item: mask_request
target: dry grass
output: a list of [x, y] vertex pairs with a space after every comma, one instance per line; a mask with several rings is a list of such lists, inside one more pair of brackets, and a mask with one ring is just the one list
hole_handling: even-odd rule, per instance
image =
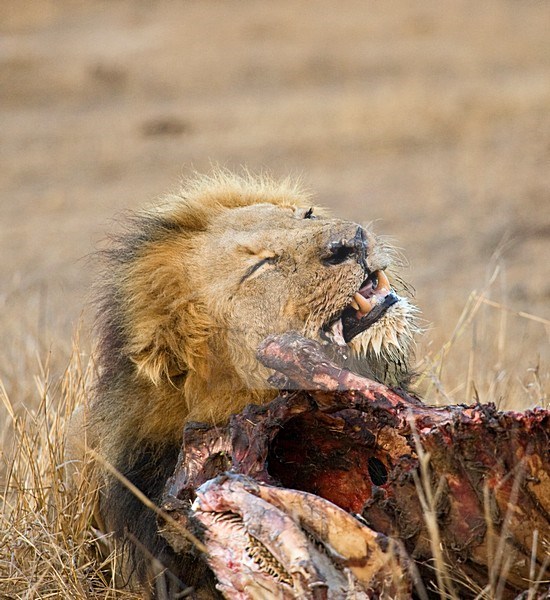
[[[86, 477], [76, 495], [65, 487], [63, 475], [63, 432], [68, 417], [76, 405], [87, 402], [87, 390], [93, 374], [92, 362], [80, 349], [82, 345], [77, 338], [64, 370], [53, 376], [49, 357], [36, 368], [34, 379], [35, 390], [15, 406], [6, 388], [17, 389], [13, 382], [2, 383], [0, 413], [5, 424], [1, 455], [2, 482], [0, 524], [0, 598], [25, 600], [59, 598], [89, 599], [100, 598], [133, 598], [129, 593], [115, 590], [110, 579], [110, 560], [101, 562], [95, 551], [97, 540], [91, 522], [94, 490]], [[447, 388], [446, 377], [464, 380], [464, 385], [492, 400], [499, 400], [504, 405], [520, 408], [535, 404], [548, 406], [548, 372], [542, 372], [535, 364], [527, 375], [517, 371], [513, 344], [506, 334], [507, 319], [518, 319], [537, 327], [550, 328], [549, 322], [534, 315], [513, 313], [486, 297], [499, 277], [494, 275], [484, 292], [473, 292], [449, 342], [437, 353], [423, 361], [427, 371], [420, 381], [432, 399], [448, 400], [464, 394]], [[459, 599], [456, 566], [447, 565], [439, 539], [435, 510], [438, 491], [430, 488], [427, 473], [429, 458], [420, 451], [421, 468], [418, 486], [432, 540], [434, 556], [434, 582], [426, 582], [426, 588], [436, 586], [443, 598]], [[503, 577], [508, 567], [505, 556], [499, 555], [497, 538], [493, 568], [487, 575], [487, 589], [476, 591], [480, 600], [493, 600], [501, 597]], [[468, 372], [456, 373], [450, 358], [469, 339]], [[487, 374], [483, 371], [488, 364], [494, 365]], [[481, 381], [475, 379], [480, 372], [484, 373]], [[536, 583], [532, 589], [532, 598], [537, 587]]]
[[65, 424], [75, 406], [87, 401], [87, 389], [92, 371], [90, 362], [81, 356], [77, 343], [62, 376], [53, 377], [47, 362], [39, 367], [34, 378], [36, 387], [34, 396], [16, 408], [10, 399], [4, 385], [0, 387], [1, 406], [0, 411], [7, 426], [0, 452], [0, 472], [2, 484], [0, 504], [0, 599], [103, 598], [130, 598], [135, 596], [115, 590], [110, 581], [110, 563], [115, 557], [100, 561], [96, 552], [98, 541], [91, 524], [95, 490], [89, 478], [84, 477], [79, 490], [69, 491], [65, 486], [63, 461]]
[[417, 388], [427, 403], [435, 404], [469, 403], [475, 401], [486, 403], [493, 402], [501, 410], [521, 410], [536, 406], [549, 407], [550, 371], [536, 352], [537, 343], [542, 348], [550, 339], [550, 320], [534, 314], [510, 308], [506, 284], [506, 270], [504, 261], [498, 260], [482, 289], [471, 292], [449, 339], [437, 351], [433, 351], [429, 341], [420, 345], [422, 357], [419, 366], [420, 375], [416, 383]]

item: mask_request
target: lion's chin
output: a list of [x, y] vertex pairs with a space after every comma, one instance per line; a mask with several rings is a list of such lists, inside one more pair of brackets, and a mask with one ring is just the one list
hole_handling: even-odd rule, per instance
[[377, 357], [385, 356], [390, 360], [408, 356], [414, 343], [414, 337], [418, 330], [417, 319], [418, 309], [405, 298], [396, 296], [397, 300], [372, 324], [366, 329], [351, 339], [347, 344], [357, 358], [366, 358], [373, 355]]
[[413, 342], [415, 333], [418, 331], [417, 320], [418, 309], [406, 299], [392, 292], [387, 297], [386, 301], [373, 310], [374, 315], [368, 315], [371, 319], [362, 322], [349, 315], [350, 307], [346, 308], [339, 319], [333, 322], [323, 336], [325, 340], [344, 348], [349, 348], [357, 358], [366, 357], [372, 355], [379, 356], [383, 354], [396, 355], [407, 354]]
[[370, 296], [372, 307], [366, 315], [356, 309], [355, 303], [347, 307], [336, 321], [332, 321], [329, 327], [325, 328], [322, 337], [330, 344], [339, 348], [338, 354], [344, 358], [345, 366], [364, 375], [373, 377], [388, 384], [395, 385], [407, 379], [409, 359], [412, 353], [415, 335], [418, 331], [418, 309], [407, 300], [384, 286], [379, 292]]

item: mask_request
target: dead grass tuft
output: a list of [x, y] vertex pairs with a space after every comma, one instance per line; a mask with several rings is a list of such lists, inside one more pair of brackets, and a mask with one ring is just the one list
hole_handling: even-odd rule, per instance
[[8, 600], [23, 599], [27, 600], [52, 598], [93, 599], [97, 598], [108, 599], [137, 598], [127, 593], [115, 590], [111, 577], [110, 563], [117, 559], [114, 555], [101, 562], [97, 550], [100, 540], [91, 526], [95, 490], [89, 478], [83, 477], [81, 487], [75, 494], [65, 487], [63, 461], [65, 424], [74, 407], [87, 401], [87, 391], [92, 372], [92, 362], [82, 357], [76, 340], [70, 360], [61, 376], [55, 377], [51, 375], [48, 363], [41, 365], [35, 378], [36, 395], [23, 406], [16, 406], [9, 397], [4, 384], [0, 388], [0, 411], [9, 423], [0, 452], [0, 569], [0, 598]]
[[417, 382], [417, 389], [426, 402], [435, 405], [479, 402], [484, 403], [493, 402], [500, 410], [522, 410], [536, 406], [549, 407], [550, 371], [547, 366], [542, 366], [537, 351], [550, 341], [550, 320], [531, 313], [510, 309], [505, 263], [498, 256], [483, 288], [471, 292], [449, 339], [435, 352], [428, 347], [425, 351], [418, 369], [421, 374]]

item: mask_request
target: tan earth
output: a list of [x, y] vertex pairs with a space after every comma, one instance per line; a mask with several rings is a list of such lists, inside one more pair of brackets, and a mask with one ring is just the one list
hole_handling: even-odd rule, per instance
[[[0, 340], [0, 375], [14, 403], [24, 400], [38, 370], [37, 355], [44, 361], [52, 347], [52, 369], [62, 368], [94, 276], [88, 257], [122, 210], [138, 208], [174, 186], [193, 169], [205, 171], [213, 163], [233, 168], [246, 164], [253, 172], [265, 169], [278, 176], [297, 174], [336, 215], [360, 221], [376, 221], [376, 230], [393, 237], [411, 262], [405, 276], [417, 290], [416, 299], [429, 326], [418, 356], [434, 358], [441, 345], [450, 338], [472, 290], [484, 290], [498, 267], [485, 297], [511, 310], [483, 304], [444, 360], [445, 397], [457, 400], [471, 399], [476, 388], [483, 400], [519, 393], [510, 401], [518, 405], [547, 402], [550, 312], [550, 3], [504, 0], [440, 2], [433, 0], [370, 2], [197, 0], [162, 2], [127, 1], [3, 0], [0, 6]], [[419, 382], [430, 398], [442, 399], [430, 361], [421, 362], [430, 375]], [[89, 331], [84, 328], [80, 345], [89, 348]]]

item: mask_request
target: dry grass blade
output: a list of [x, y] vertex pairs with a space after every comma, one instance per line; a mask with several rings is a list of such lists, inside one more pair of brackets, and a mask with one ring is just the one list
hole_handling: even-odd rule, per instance
[[450, 572], [450, 566], [444, 558], [444, 548], [441, 540], [437, 516], [439, 497], [442, 489], [441, 482], [437, 489], [433, 489], [430, 467], [430, 454], [424, 451], [413, 420], [411, 419], [410, 424], [414, 437], [419, 466], [419, 471], [413, 473], [417, 493], [422, 507], [424, 520], [430, 537], [430, 545], [433, 558], [433, 567], [437, 582], [437, 589], [442, 598], [454, 600], [459, 600]]
[[199, 550], [202, 552], [207, 552], [206, 546], [191, 533], [169, 515], [163, 511], [148, 498], [131, 482], [100, 455], [92, 450], [89, 450], [91, 456], [102, 464], [105, 469], [125, 486], [146, 506], [169, 525], [174, 528], [189, 541]]
[[436, 353], [426, 352], [419, 366], [420, 375], [416, 384], [421, 396], [430, 404], [449, 404], [479, 402], [486, 403], [493, 402], [501, 409], [521, 410], [534, 406], [548, 406], [549, 371], [540, 368], [540, 358], [533, 349], [532, 340], [539, 340], [544, 346], [550, 338], [550, 320], [525, 311], [514, 310], [508, 306], [506, 271], [500, 263], [493, 271], [482, 291], [474, 291], [470, 294], [449, 340]]

